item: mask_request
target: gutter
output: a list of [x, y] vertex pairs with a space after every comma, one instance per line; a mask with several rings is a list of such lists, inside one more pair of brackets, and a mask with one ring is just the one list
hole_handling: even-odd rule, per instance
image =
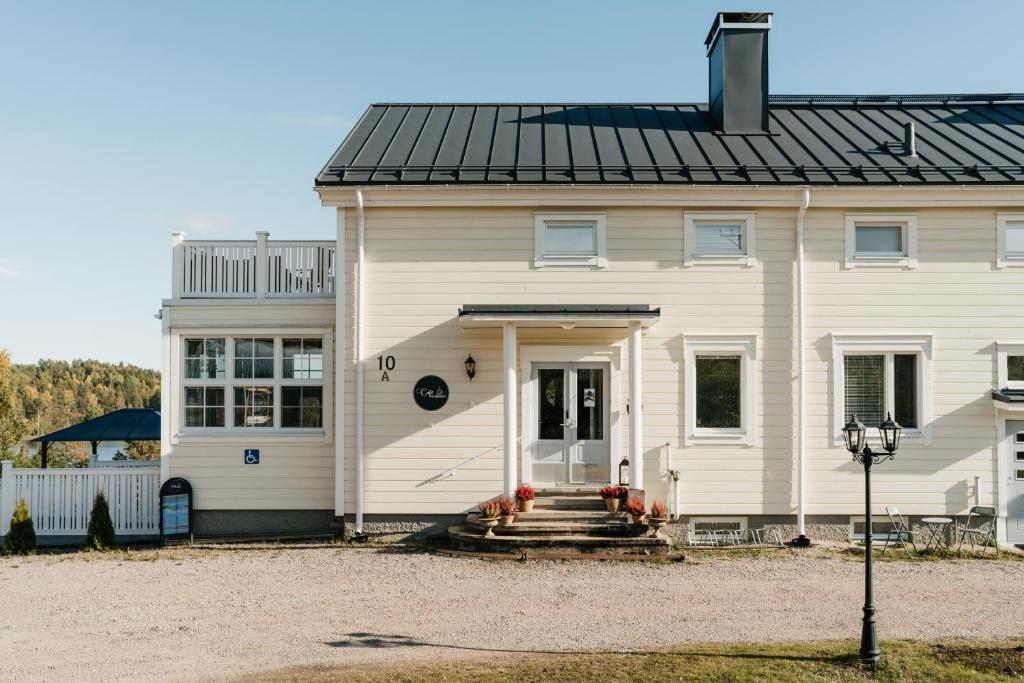
[[355, 514], [355, 534], [358, 540], [365, 540], [363, 525], [364, 491], [364, 366], [365, 340], [365, 224], [363, 190], [356, 190], [357, 223], [357, 264], [356, 323], [356, 402], [355, 447], [356, 451]]
[[803, 187], [801, 195], [801, 199], [796, 219], [797, 302], [798, 396], [798, 428], [797, 432], [798, 454], [798, 489], [797, 516], [798, 536], [793, 542], [795, 546], [805, 547], [810, 545], [810, 539], [806, 536], [805, 517], [806, 491], [806, 447], [805, 332], [805, 267], [804, 244], [804, 218], [810, 203], [810, 187]]

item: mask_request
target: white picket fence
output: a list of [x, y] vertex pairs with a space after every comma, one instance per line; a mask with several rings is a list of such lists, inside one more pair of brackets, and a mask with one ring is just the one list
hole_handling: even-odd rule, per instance
[[90, 515], [96, 494], [102, 491], [107, 499], [115, 531], [118, 536], [155, 536], [159, 534], [159, 496], [160, 472], [135, 469], [46, 469], [14, 468], [12, 461], [3, 461], [0, 482], [0, 536], [8, 532], [12, 514], [18, 501], [26, 500], [37, 536], [73, 536], [86, 534]]

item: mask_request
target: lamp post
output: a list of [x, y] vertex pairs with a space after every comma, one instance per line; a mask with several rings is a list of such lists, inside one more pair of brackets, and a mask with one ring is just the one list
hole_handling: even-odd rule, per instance
[[866, 443], [866, 429], [854, 414], [849, 422], [842, 430], [846, 446], [856, 462], [863, 465], [865, 474], [865, 598], [863, 613], [860, 661], [874, 670], [880, 655], [875, 622], [875, 608], [873, 604], [872, 563], [872, 523], [870, 473], [872, 465], [892, 459], [899, 444], [901, 428], [891, 417], [891, 412], [878, 428], [884, 452], [875, 452]]

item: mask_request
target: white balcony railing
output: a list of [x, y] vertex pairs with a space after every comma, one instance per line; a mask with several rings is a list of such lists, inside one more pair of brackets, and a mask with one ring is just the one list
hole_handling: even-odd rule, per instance
[[267, 232], [258, 232], [256, 241], [185, 241], [183, 233], [173, 233], [172, 288], [174, 298], [334, 298], [335, 268], [335, 243], [331, 241], [269, 241]]

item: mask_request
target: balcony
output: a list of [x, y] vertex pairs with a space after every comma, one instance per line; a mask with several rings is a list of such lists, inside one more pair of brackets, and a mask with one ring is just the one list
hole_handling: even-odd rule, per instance
[[289, 298], [322, 299], [335, 297], [335, 241], [269, 241], [267, 232], [256, 232], [256, 240], [210, 241], [184, 240], [184, 233], [177, 232], [172, 235], [172, 290], [174, 299], [272, 299]]

